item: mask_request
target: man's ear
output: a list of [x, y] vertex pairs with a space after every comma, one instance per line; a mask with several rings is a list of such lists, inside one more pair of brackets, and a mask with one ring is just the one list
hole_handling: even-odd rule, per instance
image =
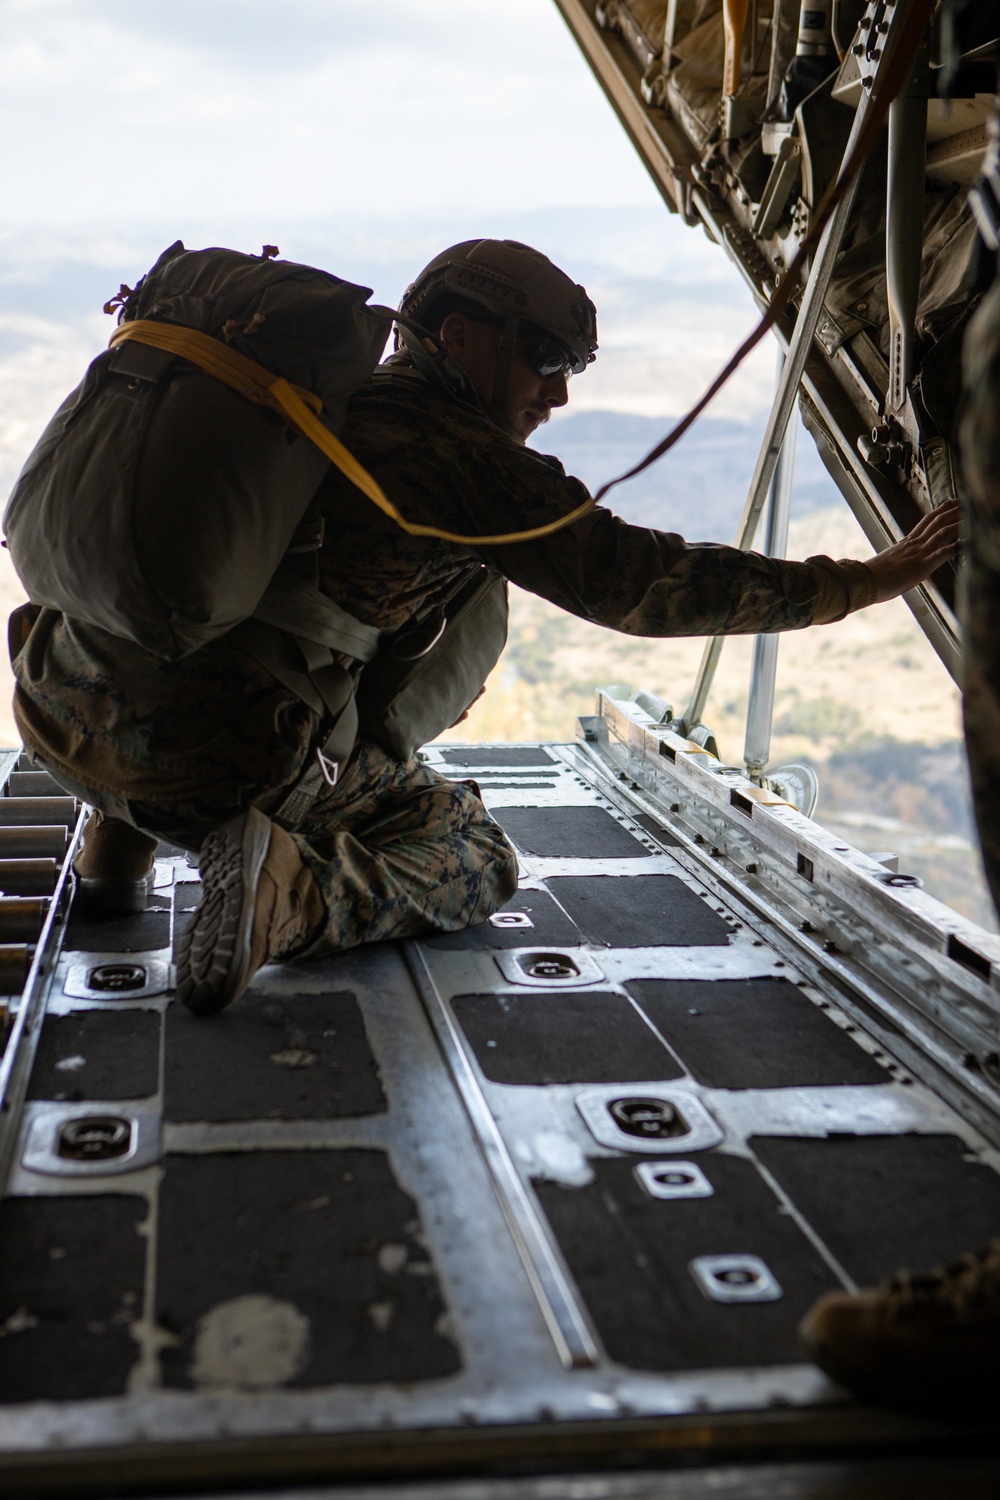
[[450, 354], [466, 351], [467, 343], [468, 320], [464, 314], [457, 312], [453, 312], [448, 314], [442, 322], [439, 333], [439, 341]]

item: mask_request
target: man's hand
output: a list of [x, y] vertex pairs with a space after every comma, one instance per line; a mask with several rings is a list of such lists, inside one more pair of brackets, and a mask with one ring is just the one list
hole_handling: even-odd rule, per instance
[[945, 562], [952, 558], [958, 550], [960, 522], [957, 500], [944, 502], [922, 518], [907, 536], [866, 563], [876, 579], [876, 602], [882, 602], [895, 598], [920, 584]]

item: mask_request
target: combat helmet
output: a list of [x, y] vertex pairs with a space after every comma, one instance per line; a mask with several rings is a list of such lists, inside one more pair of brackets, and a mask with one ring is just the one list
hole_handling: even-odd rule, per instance
[[[449, 295], [480, 306], [503, 327], [490, 409], [495, 418], [498, 414], [511, 350], [521, 333], [540, 332], [553, 340], [558, 349], [556, 358], [577, 374], [597, 357], [596, 308], [584, 290], [540, 252], [515, 240], [480, 239], [461, 242], [439, 253], [420, 273], [404, 294], [399, 310], [404, 317], [428, 329], [437, 304]], [[408, 343], [403, 329], [402, 342]]]
[[[404, 293], [398, 309], [403, 319], [428, 329], [438, 304], [454, 298], [461, 308], [468, 303], [480, 307], [501, 329], [487, 413], [504, 429], [504, 396], [511, 356], [521, 335], [535, 335], [544, 343], [534, 352], [539, 375], [566, 371], [577, 376], [597, 358], [597, 310], [586, 292], [540, 252], [515, 240], [465, 240], [434, 257]], [[415, 351], [405, 326], [399, 332], [403, 346]]]

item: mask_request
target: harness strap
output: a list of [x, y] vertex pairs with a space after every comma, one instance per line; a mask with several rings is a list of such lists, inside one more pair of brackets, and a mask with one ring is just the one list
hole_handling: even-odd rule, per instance
[[497, 425], [502, 426], [503, 416], [503, 403], [506, 392], [510, 361], [516, 345], [521, 318], [516, 314], [509, 314], [505, 320], [497, 348], [489, 408], [489, 416]]
[[279, 568], [254, 612], [253, 619], [285, 631], [297, 638], [313, 642], [350, 656], [363, 663], [371, 662], [377, 653], [381, 636], [380, 629], [362, 623], [313, 584], [287, 569]]
[[111, 346], [131, 338], [183, 357], [251, 401], [280, 413], [293, 429], [314, 443], [359, 490], [408, 535], [433, 537], [464, 546], [497, 545], [540, 539], [561, 530], [594, 508], [596, 501], [591, 497], [558, 520], [524, 531], [481, 536], [469, 536], [406, 520], [373, 477], [317, 417], [323, 405], [315, 394], [288, 382], [209, 335], [181, 325], [142, 319], [121, 324], [111, 335]]
[[359, 729], [358, 711], [354, 695], [354, 679], [344, 666], [333, 660], [328, 648], [299, 639], [297, 645], [305, 654], [307, 670], [303, 672], [289, 664], [289, 641], [262, 620], [250, 618], [239, 625], [232, 633], [243, 647], [280, 682], [304, 702], [329, 726], [321, 743], [314, 747], [300, 776], [271, 816], [294, 824], [304, 815], [324, 785], [334, 786], [353, 749]]

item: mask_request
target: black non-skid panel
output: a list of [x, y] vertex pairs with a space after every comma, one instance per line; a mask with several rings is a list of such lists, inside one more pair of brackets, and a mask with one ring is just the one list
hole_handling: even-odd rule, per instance
[[154, 858], [159, 859], [164, 859], [179, 858], [186, 859], [189, 852], [181, 847], [161, 840], [156, 846], [154, 853]]
[[442, 750], [442, 757], [446, 764], [473, 768], [487, 766], [510, 767], [531, 767], [556, 765], [555, 759], [539, 746], [508, 746], [466, 747]]
[[151, 951], [166, 947], [170, 941], [170, 899], [155, 895], [150, 898], [146, 913], [104, 920], [96, 920], [73, 911], [67, 926], [63, 951], [98, 952], [128, 952]]
[[[717, 1367], [782, 1364], [802, 1359], [796, 1336], [797, 1324], [816, 1296], [835, 1285], [827, 1266], [778, 1203], [750, 1161], [715, 1153], [699, 1155], [699, 1165], [714, 1188], [714, 1196], [663, 1201], [650, 1197], [637, 1180], [632, 1160], [602, 1159], [591, 1161], [596, 1180], [581, 1189], [536, 1181], [535, 1188], [609, 1357], [633, 1368], [665, 1371]], [[777, 1279], [783, 1294], [778, 1301], [723, 1304], [706, 1298], [688, 1267], [695, 1256], [729, 1254], [758, 1256]]]
[[351, 1117], [384, 1112], [386, 1100], [356, 998], [349, 992], [289, 995], [270, 992], [262, 975], [236, 1005], [211, 1018], [195, 1018], [176, 1002], [167, 1009], [164, 1084], [164, 1110], [167, 1120], [216, 1122], [258, 1118], [311, 1119]]
[[167, 1156], [159, 1201], [157, 1293], [159, 1323], [179, 1341], [161, 1354], [165, 1384], [180, 1388], [239, 1379], [241, 1339], [278, 1353], [272, 1360], [273, 1384], [309, 1387], [338, 1383], [424, 1380], [449, 1375], [461, 1367], [459, 1353], [445, 1326], [445, 1307], [437, 1278], [423, 1245], [417, 1205], [396, 1183], [386, 1154], [372, 1149]]
[[562, 991], [525, 994], [484, 994], [459, 996], [451, 1003], [486, 1077], [498, 1083], [535, 1085], [626, 1082], [673, 1079], [684, 1071], [625, 997], [614, 993]]
[[174, 888], [174, 906], [175, 912], [187, 912], [195, 910], [201, 901], [203, 888], [201, 882], [196, 880], [177, 881]]
[[139, 1351], [128, 1330], [142, 1310], [146, 1241], [138, 1231], [147, 1214], [146, 1200], [135, 1196], [103, 1196], [11, 1198], [0, 1204], [0, 1401], [13, 1403], [37, 1400], [80, 1400], [122, 1394]]
[[887, 1072], [791, 982], [779, 979], [639, 981], [626, 986], [699, 1082], [710, 1086], [734, 1089], [881, 1083], [890, 1081]]
[[545, 882], [589, 940], [612, 947], [706, 945], [724, 945], [730, 941], [730, 929], [724, 919], [678, 877], [672, 875], [554, 877]]
[[509, 790], [529, 791], [550, 790], [554, 788], [556, 784], [555, 780], [540, 781], [501, 779], [485, 775], [477, 770], [476, 784], [482, 791]]
[[578, 946], [583, 940], [582, 934], [549, 893], [543, 890], [528, 889], [518, 891], [499, 911], [524, 913], [531, 919], [532, 927], [500, 928], [487, 921], [454, 933], [442, 934], [422, 941], [431, 949], [504, 949], [544, 945], [557, 947]]
[[651, 815], [644, 813], [633, 814], [635, 822], [664, 845], [672, 847], [679, 846], [680, 842], [669, 829]]
[[806, 1215], [853, 1279], [863, 1285], [872, 1284], [901, 1269], [925, 1271], [979, 1249], [1000, 1233], [1000, 1177], [986, 1165], [968, 1158], [967, 1147], [954, 1136], [836, 1136], [825, 1139], [752, 1139], [752, 1148]]
[[517, 847], [526, 854], [542, 857], [613, 859], [642, 857], [649, 852], [644, 845], [603, 808], [571, 805], [550, 807], [492, 807], [491, 813]]
[[80, 1011], [64, 1016], [48, 1016], [44, 1022], [26, 1096], [33, 1100], [103, 1100], [136, 1099], [154, 1094], [158, 1087], [160, 1017], [157, 1012], [133, 1009]]

